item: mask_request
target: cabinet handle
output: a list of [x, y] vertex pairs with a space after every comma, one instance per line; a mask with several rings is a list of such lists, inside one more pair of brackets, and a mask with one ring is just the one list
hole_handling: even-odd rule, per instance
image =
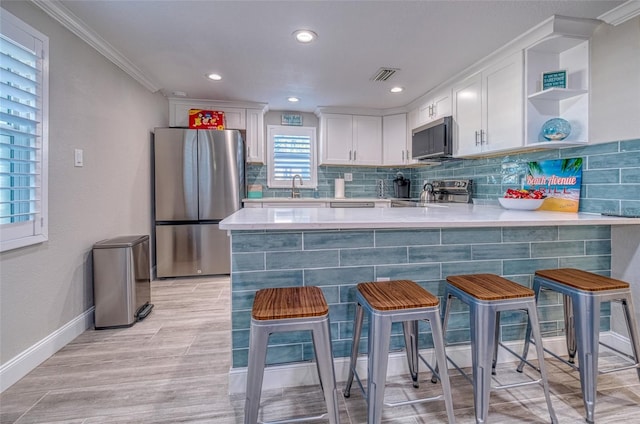
[[403, 149], [402, 154], [402, 162], [404, 162], [405, 158], [405, 152]]
[[353, 159], [354, 161], [358, 160], [356, 158], [357, 151], [354, 150], [353, 153]]
[[434, 103], [434, 105], [432, 105], [432, 111], [433, 117], [436, 117], [437, 115], [437, 107]]
[[406, 150], [406, 159], [408, 163], [410, 161], [410, 157], [409, 152], [410, 151]]
[[250, 150], [250, 146], [247, 146], [247, 158], [250, 158], [251, 156]]
[[353, 160], [352, 159], [352, 152], [350, 149], [349, 154], [349, 161]]
[[486, 131], [484, 130], [480, 130], [480, 144], [486, 143]]
[[478, 146], [480, 144], [478, 138], [479, 134], [478, 131], [475, 131], [475, 145]]

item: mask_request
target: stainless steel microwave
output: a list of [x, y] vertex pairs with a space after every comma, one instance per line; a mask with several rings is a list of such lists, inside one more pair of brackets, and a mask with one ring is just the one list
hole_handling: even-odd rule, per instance
[[453, 121], [451, 116], [447, 116], [419, 127], [412, 131], [412, 158], [418, 160], [442, 158], [450, 158], [453, 153], [453, 139], [452, 134], [453, 130], [452, 125]]

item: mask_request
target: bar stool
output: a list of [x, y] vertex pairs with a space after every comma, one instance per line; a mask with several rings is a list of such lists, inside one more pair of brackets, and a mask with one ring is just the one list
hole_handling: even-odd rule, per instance
[[[491, 389], [505, 389], [532, 384], [542, 383], [549, 413], [553, 424], [558, 422], [551, 402], [542, 348], [537, 345], [542, 342], [535, 301], [534, 292], [528, 288], [496, 275], [490, 274], [453, 275], [448, 277], [444, 295], [446, 300], [443, 310], [443, 331], [446, 332], [453, 296], [468, 305], [470, 310], [470, 331], [473, 377], [471, 381], [473, 386], [476, 423], [487, 423], [490, 393]], [[536, 344], [539, 362], [538, 369], [541, 379], [492, 387], [490, 372], [495, 375], [495, 368], [497, 360], [498, 346], [502, 346], [513, 355], [520, 356], [499, 342], [500, 317], [502, 311], [526, 310]], [[450, 362], [462, 373], [461, 369], [449, 358]]]
[[[635, 368], [640, 380], [640, 340], [632, 302], [632, 295], [628, 283], [582, 270], [568, 268], [558, 269], [539, 270], [535, 272], [533, 286], [536, 298], [538, 298], [541, 290], [552, 290], [563, 294], [565, 310], [565, 329], [569, 361], [565, 360], [549, 350], [544, 350], [558, 359], [574, 368], [578, 368], [587, 422], [593, 423], [597, 388], [600, 318], [600, 306], [602, 302], [618, 301], [622, 304], [633, 352], [633, 365], [620, 367], [602, 372], [606, 373]], [[527, 328], [523, 358], [526, 358], [529, 346], [530, 329]], [[579, 367], [572, 364], [577, 351]], [[519, 369], [523, 366], [521, 362]]]
[[318, 372], [328, 412], [319, 416], [296, 418], [290, 420], [276, 421], [279, 423], [308, 421], [328, 417], [330, 424], [339, 424], [339, 416], [328, 312], [328, 306], [320, 288], [312, 286], [299, 287], [269, 288], [260, 290], [256, 293], [253, 305], [251, 322], [244, 424], [257, 424], [269, 334], [283, 332], [311, 330]]
[[[414, 387], [418, 387], [418, 359], [422, 360], [435, 374], [436, 372], [418, 351], [418, 320], [428, 320], [431, 326], [436, 362], [444, 364], [446, 360], [443, 335], [441, 326], [438, 299], [413, 281], [404, 280], [382, 282], [368, 282], [358, 284], [356, 294], [356, 309], [350, 366], [344, 394], [345, 398], [349, 398], [354, 375], [367, 400], [367, 423], [376, 424], [381, 422], [383, 406], [391, 407], [435, 400], [444, 398], [449, 423], [455, 423], [447, 366], [443, 368], [439, 375], [442, 385], [443, 395], [427, 398], [391, 403], [384, 403], [384, 396], [392, 322], [402, 322], [408, 363]], [[366, 309], [369, 318], [368, 337], [368, 379], [366, 392], [356, 371], [356, 365], [364, 313]]]

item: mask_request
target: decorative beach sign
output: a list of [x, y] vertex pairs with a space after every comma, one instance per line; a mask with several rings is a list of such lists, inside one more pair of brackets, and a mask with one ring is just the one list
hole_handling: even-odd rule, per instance
[[580, 195], [583, 158], [573, 158], [571, 159], [547, 160], [528, 163], [528, 170], [524, 184], [524, 188], [528, 190], [541, 190], [546, 197], [542, 205], [538, 210], [569, 212], [578, 212]]

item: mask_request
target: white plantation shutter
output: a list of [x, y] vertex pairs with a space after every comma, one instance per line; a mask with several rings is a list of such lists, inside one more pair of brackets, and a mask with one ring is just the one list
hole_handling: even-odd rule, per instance
[[48, 38], [3, 9], [0, 31], [0, 252], [47, 240], [47, 154], [46, 119]]
[[307, 127], [293, 127], [269, 125], [268, 130], [268, 148], [269, 152], [268, 169], [268, 187], [283, 187], [290, 188], [294, 175], [301, 175], [303, 182], [303, 188], [315, 188], [317, 184], [317, 174], [315, 128]]

